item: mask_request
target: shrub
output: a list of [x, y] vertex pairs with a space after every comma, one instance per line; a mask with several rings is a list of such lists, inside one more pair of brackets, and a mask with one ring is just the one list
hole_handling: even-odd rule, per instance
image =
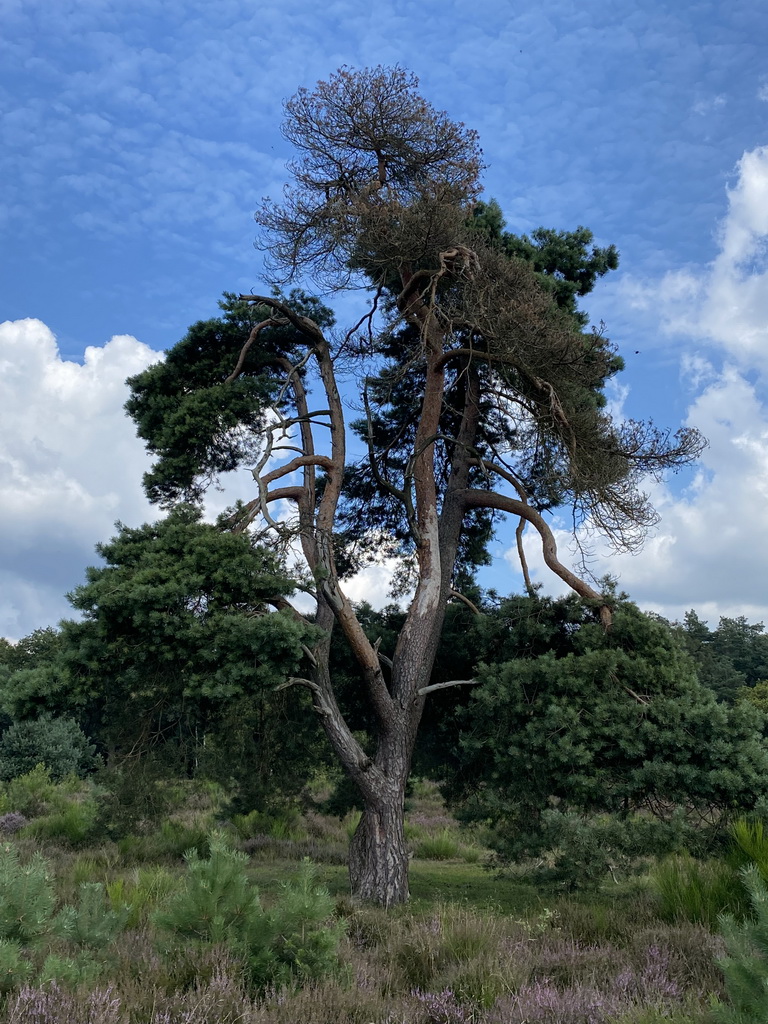
[[55, 899], [51, 878], [47, 864], [39, 854], [35, 854], [27, 864], [21, 865], [17, 850], [7, 842], [0, 846], [0, 938], [26, 943], [33, 942], [49, 930], [53, 916]]
[[37, 979], [37, 985], [47, 986], [54, 982], [61, 983], [65, 986], [73, 989], [80, 985], [89, 984], [96, 980], [101, 972], [102, 966], [86, 953], [82, 953], [74, 957], [68, 957], [55, 952], [45, 958]]
[[92, 802], [70, 802], [60, 810], [38, 818], [27, 826], [25, 834], [44, 840], [61, 841], [74, 847], [80, 846], [87, 842], [94, 834], [96, 818], [96, 805]]
[[686, 848], [693, 839], [689, 825], [679, 813], [667, 821], [640, 815], [623, 818], [611, 814], [587, 815], [556, 809], [548, 809], [542, 813], [536, 841], [526, 852], [541, 858], [535, 872], [541, 881], [558, 883], [567, 890], [597, 888], [609, 874], [614, 876], [632, 871], [637, 859], [674, 853]]
[[35, 817], [49, 810], [51, 804], [55, 799], [55, 787], [52, 782], [50, 771], [42, 764], [36, 764], [30, 771], [13, 779], [7, 786], [7, 801], [11, 809], [28, 817]]
[[283, 883], [281, 895], [272, 909], [256, 922], [257, 926], [249, 939], [248, 953], [249, 966], [254, 983], [261, 987], [313, 981], [335, 973], [339, 969], [338, 946], [345, 929], [344, 922], [330, 923], [336, 905], [327, 890], [318, 884], [315, 865], [304, 859], [295, 881]]
[[731, 830], [734, 846], [732, 853], [732, 860], [740, 867], [747, 866], [750, 862], [756, 866], [764, 880], [768, 882], [768, 837], [762, 820], [752, 821], [742, 818], [733, 823]]
[[81, 947], [86, 946], [95, 949], [102, 949], [110, 944], [123, 929], [128, 918], [128, 908], [124, 906], [117, 909], [110, 907], [103, 883], [82, 883], [79, 888], [77, 906], [64, 906], [55, 919], [54, 928], [59, 936]]
[[33, 970], [31, 963], [23, 957], [20, 942], [3, 938], [0, 942], [0, 993], [4, 995], [28, 981]]
[[229, 848], [223, 836], [215, 833], [209, 840], [210, 854], [207, 859], [202, 859], [195, 848], [185, 854], [187, 873], [182, 889], [172, 898], [166, 911], [159, 912], [155, 917], [156, 923], [182, 937], [210, 942], [240, 944], [247, 935], [252, 921], [261, 911], [258, 893], [249, 883], [245, 870], [247, 856]]
[[[139, 757], [127, 757], [119, 761], [111, 760], [109, 766], [98, 773], [97, 780], [100, 789], [97, 820], [99, 830], [113, 840], [119, 840], [133, 833], [144, 834], [176, 809], [176, 795], [170, 768], [158, 757], [151, 754], [144, 754]], [[189, 843], [185, 849], [194, 844]]]
[[37, 719], [19, 722], [12, 725], [5, 731], [0, 739], [0, 779], [9, 780], [29, 772], [39, 764], [43, 764], [48, 770], [52, 779], [57, 781], [71, 774], [82, 777], [97, 766], [99, 760], [95, 755], [95, 749], [75, 721], [68, 718], [54, 718], [48, 715], [44, 715]]
[[282, 809], [268, 812], [254, 810], [246, 814], [237, 814], [233, 816], [232, 823], [242, 840], [246, 840], [261, 836], [267, 836], [277, 840], [304, 838], [305, 832], [301, 825], [299, 811], [291, 806]]
[[343, 924], [328, 925], [335, 906], [327, 891], [317, 885], [314, 867], [305, 860], [295, 883], [286, 883], [276, 905], [268, 912], [262, 908], [257, 890], [249, 883], [245, 869], [247, 856], [228, 847], [224, 835], [215, 833], [209, 838], [210, 856], [203, 860], [194, 849], [185, 854], [188, 869], [183, 888], [170, 901], [167, 910], [155, 914], [156, 923], [184, 938], [203, 942], [225, 944], [246, 958], [253, 984], [260, 988], [310, 980], [331, 972], [338, 966], [337, 950], [343, 929]]
[[194, 848], [203, 853], [208, 853], [208, 833], [203, 827], [189, 826], [177, 821], [164, 821], [157, 831], [146, 835], [128, 835], [118, 841], [117, 846], [123, 860], [127, 863], [156, 862], [160, 860], [171, 861], [181, 859], [187, 851]]
[[768, 1017], [768, 887], [761, 877], [758, 868], [753, 865], [741, 870], [755, 919], [738, 922], [731, 916], [721, 918], [721, 928], [728, 955], [719, 961], [725, 977], [726, 992], [730, 1005], [719, 1003], [713, 1007], [712, 1018], [718, 1024], [764, 1024]]
[[134, 927], [145, 920], [149, 912], [156, 909], [174, 890], [177, 881], [170, 872], [161, 866], [137, 869], [133, 884], [126, 884], [126, 880], [121, 877], [106, 883], [106, 893], [111, 909], [118, 913], [127, 912], [126, 926]]
[[435, 836], [429, 836], [421, 840], [416, 846], [415, 855], [418, 859], [447, 860], [456, 859], [459, 855], [459, 844], [457, 840], [448, 829], [444, 829]]
[[0, 816], [0, 835], [4, 835], [9, 836], [14, 834], [29, 823], [27, 819], [23, 814], [13, 811]]

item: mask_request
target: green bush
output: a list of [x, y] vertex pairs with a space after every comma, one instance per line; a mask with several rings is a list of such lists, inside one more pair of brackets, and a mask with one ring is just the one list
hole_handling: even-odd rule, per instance
[[[178, 806], [178, 788], [174, 784], [172, 769], [161, 757], [150, 754], [145, 754], [140, 757], [125, 758], [118, 761], [113, 761], [95, 777], [99, 787], [97, 825], [101, 833], [116, 841], [132, 834], [145, 834], [157, 828], [158, 822], [166, 819]], [[193, 844], [188, 843], [184, 850]]]
[[266, 812], [254, 810], [246, 814], [237, 814], [232, 817], [232, 822], [240, 837], [245, 840], [263, 835], [275, 839], [299, 839], [305, 837], [305, 832], [302, 828], [300, 815], [297, 809], [292, 807], [287, 807], [282, 809]]
[[31, 771], [37, 764], [43, 764], [48, 770], [52, 779], [58, 781], [72, 774], [82, 776], [95, 769], [99, 762], [93, 747], [77, 723], [70, 718], [54, 718], [49, 715], [44, 715], [37, 719], [19, 722], [12, 725], [5, 731], [0, 739], [0, 780], [10, 780]]
[[415, 851], [415, 856], [420, 859], [443, 860], [456, 859], [459, 855], [459, 842], [448, 829], [443, 829], [439, 834], [422, 839], [417, 845]]
[[734, 846], [732, 853], [732, 859], [740, 868], [752, 863], [758, 868], [763, 879], [768, 883], [768, 835], [762, 820], [752, 821], [742, 818], [733, 823], [731, 830]]
[[37, 940], [50, 929], [54, 911], [55, 898], [52, 881], [48, 866], [39, 854], [35, 854], [28, 863], [21, 865], [17, 850], [7, 842], [0, 846], [0, 938], [28, 944]]
[[208, 831], [201, 827], [189, 826], [177, 821], [164, 821], [158, 830], [146, 835], [127, 835], [116, 842], [119, 851], [125, 863], [149, 863], [157, 861], [171, 861], [181, 859], [189, 849], [194, 848], [206, 854], [208, 847]]
[[755, 865], [742, 869], [742, 876], [755, 919], [738, 922], [731, 915], [721, 918], [721, 928], [728, 955], [719, 961], [725, 980], [725, 986], [729, 1004], [718, 1003], [712, 1009], [712, 1020], [718, 1024], [764, 1024], [768, 1019], [768, 888]]
[[126, 925], [129, 909], [126, 905], [116, 909], [111, 907], [103, 883], [82, 883], [79, 888], [77, 906], [64, 906], [54, 920], [54, 929], [59, 936], [80, 947], [89, 947], [93, 949], [102, 949], [111, 944]]
[[327, 891], [317, 886], [314, 867], [304, 861], [296, 883], [285, 883], [281, 896], [271, 910], [265, 911], [261, 905], [258, 892], [250, 883], [246, 874], [247, 856], [229, 847], [223, 834], [213, 833], [209, 839], [210, 856], [203, 860], [194, 849], [186, 853], [187, 873], [182, 889], [170, 900], [167, 910], [155, 914], [155, 923], [187, 940], [227, 945], [247, 961], [252, 983], [258, 988], [304, 982], [332, 972], [338, 965], [337, 950], [343, 926], [327, 924], [335, 907]]
[[45, 958], [36, 981], [38, 985], [45, 986], [53, 982], [73, 989], [83, 984], [87, 985], [95, 981], [101, 972], [102, 966], [86, 953], [82, 953], [74, 957], [68, 957], [58, 953], [52, 953]]
[[120, 877], [106, 883], [106, 893], [111, 909], [118, 913], [127, 912], [127, 927], [134, 927], [145, 920], [150, 912], [155, 910], [175, 891], [176, 879], [168, 870], [160, 866], [150, 867], [136, 869], [133, 884], [127, 883], [125, 878]]
[[25, 827], [23, 834], [39, 839], [65, 843], [74, 847], [81, 846], [93, 837], [96, 826], [96, 804], [90, 801], [68, 803], [62, 809], [36, 819]]
[[639, 859], [679, 852], [693, 839], [689, 827], [680, 815], [664, 820], [638, 815], [625, 818], [607, 814], [592, 815], [549, 809], [541, 815], [536, 847], [529, 849], [529, 855], [536, 850], [541, 860], [534, 872], [541, 881], [557, 883], [567, 890], [597, 888], [610, 873], [615, 879], [619, 874], [631, 872]]
[[10, 810], [19, 812], [30, 818], [38, 816], [49, 810], [56, 799], [56, 788], [52, 781], [49, 770], [42, 764], [38, 764], [25, 774], [13, 779], [8, 785], [6, 791], [7, 803]]
[[23, 955], [20, 943], [16, 941], [3, 938], [0, 942], [0, 994], [4, 995], [29, 981], [34, 967]]

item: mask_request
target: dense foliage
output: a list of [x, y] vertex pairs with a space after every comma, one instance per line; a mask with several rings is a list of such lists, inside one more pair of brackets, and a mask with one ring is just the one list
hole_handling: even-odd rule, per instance
[[[518, 618], [521, 602], [509, 602], [508, 636], [503, 639], [518, 655], [483, 665], [477, 674], [481, 682], [460, 714], [461, 751], [452, 789], [463, 796], [465, 815], [493, 823], [493, 844], [505, 858], [516, 859], [570, 844], [621, 849], [622, 844], [633, 852], [658, 852], [663, 843], [688, 842], [672, 829], [650, 828], [648, 815], [670, 824], [678, 813], [712, 824], [722, 824], [733, 811], [756, 809], [768, 794], [768, 750], [763, 739], [764, 715], [746, 701], [729, 708], [698, 681], [695, 665], [669, 624], [621, 600], [614, 610], [614, 626], [606, 634], [588, 609], [573, 600], [555, 601], [536, 599], [529, 603], [528, 615]], [[608, 813], [627, 820], [642, 811], [635, 823], [636, 838], [622, 836], [617, 825], [599, 841], [579, 833], [578, 814]], [[587, 848], [581, 852], [584, 865], [595, 857]], [[499, 635], [499, 622], [489, 628]]]

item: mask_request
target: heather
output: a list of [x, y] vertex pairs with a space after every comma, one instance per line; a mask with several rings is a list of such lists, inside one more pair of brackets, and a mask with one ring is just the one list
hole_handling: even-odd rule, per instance
[[[119, 841], [79, 843], [23, 826], [5, 840], [0, 859], [2, 895], [0, 966], [4, 994], [1, 1020], [21, 1024], [388, 1024], [696, 1024], [709, 1022], [712, 999], [726, 1000], [728, 948], [711, 923], [692, 920], [681, 903], [672, 913], [657, 879], [663, 863], [639, 862], [633, 875], [576, 893], [532, 882], [524, 864], [501, 873], [493, 865], [482, 831], [462, 828], [448, 812], [434, 783], [417, 782], [407, 804], [413, 896], [410, 906], [388, 910], [353, 903], [338, 853], [355, 817], [323, 815], [319, 797], [311, 807], [285, 807], [282, 813], [227, 817], [220, 792], [190, 783], [169, 819]], [[17, 792], [36, 788], [41, 818], [55, 805], [98, 798], [90, 782], [66, 783], [66, 793], [46, 791], [39, 777], [16, 782]], [[744, 898], [732, 908], [736, 931], [744, 920]], [[205, 839], [185, 854], [182, 840]]]

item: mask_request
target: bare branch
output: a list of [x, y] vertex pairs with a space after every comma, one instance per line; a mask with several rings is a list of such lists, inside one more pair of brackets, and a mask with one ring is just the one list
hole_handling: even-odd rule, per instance
[[465, 595], [454, 589], [450, 589], [450, 596], [464, 603], [474, 613], [479, 616], [483, 614], [474, 602]]
[[529, 596], [532, 596], [535, 592], [530, 576], [523, 543], [523, 536], [526, 524], [526, 520], [522, 517], [520, 517], [515, 533], [517, 550], [525, 585], [526, 590]]
[[423, 696], [438, 690], [456, 686], [467, 685], [479, 685], [482, 680], [472, 679], [467, 680], [453, 680], [430, 685], [420, 688], [417, 692], [417, 696]]
[[547, 566], [580, 596], [597, 603], [601, 620], [605, 628], [610, 628], [612, 617], [611, 611], [604, 597], [583, 580], [561, 563], [558, 557], [556, 541], [550, 528], [540, 513], [524, 502], [496, 492], [466, 489], [462, 496], [466, 508], [494, 508], [520, 517], [531, 523], [541, 535], [543, 558]]
[[380, 636], [373, 645], [373, 648], [379, 661], [388, 666], [391, 670], [393, 667], [393, 661], [387, 656], [380, 652], [380, 646], [382, 639]]
[[252, 329], [248, 338], [241, 349], [236, 366], [230, 375], [226, 378], [225, 383], [232, 383], [239, 375], [243, 367], [248, 353], [262, 330], [270, 326], [282, 326], [287, 322], [285, 319], [272, 317], [261, 322]]

